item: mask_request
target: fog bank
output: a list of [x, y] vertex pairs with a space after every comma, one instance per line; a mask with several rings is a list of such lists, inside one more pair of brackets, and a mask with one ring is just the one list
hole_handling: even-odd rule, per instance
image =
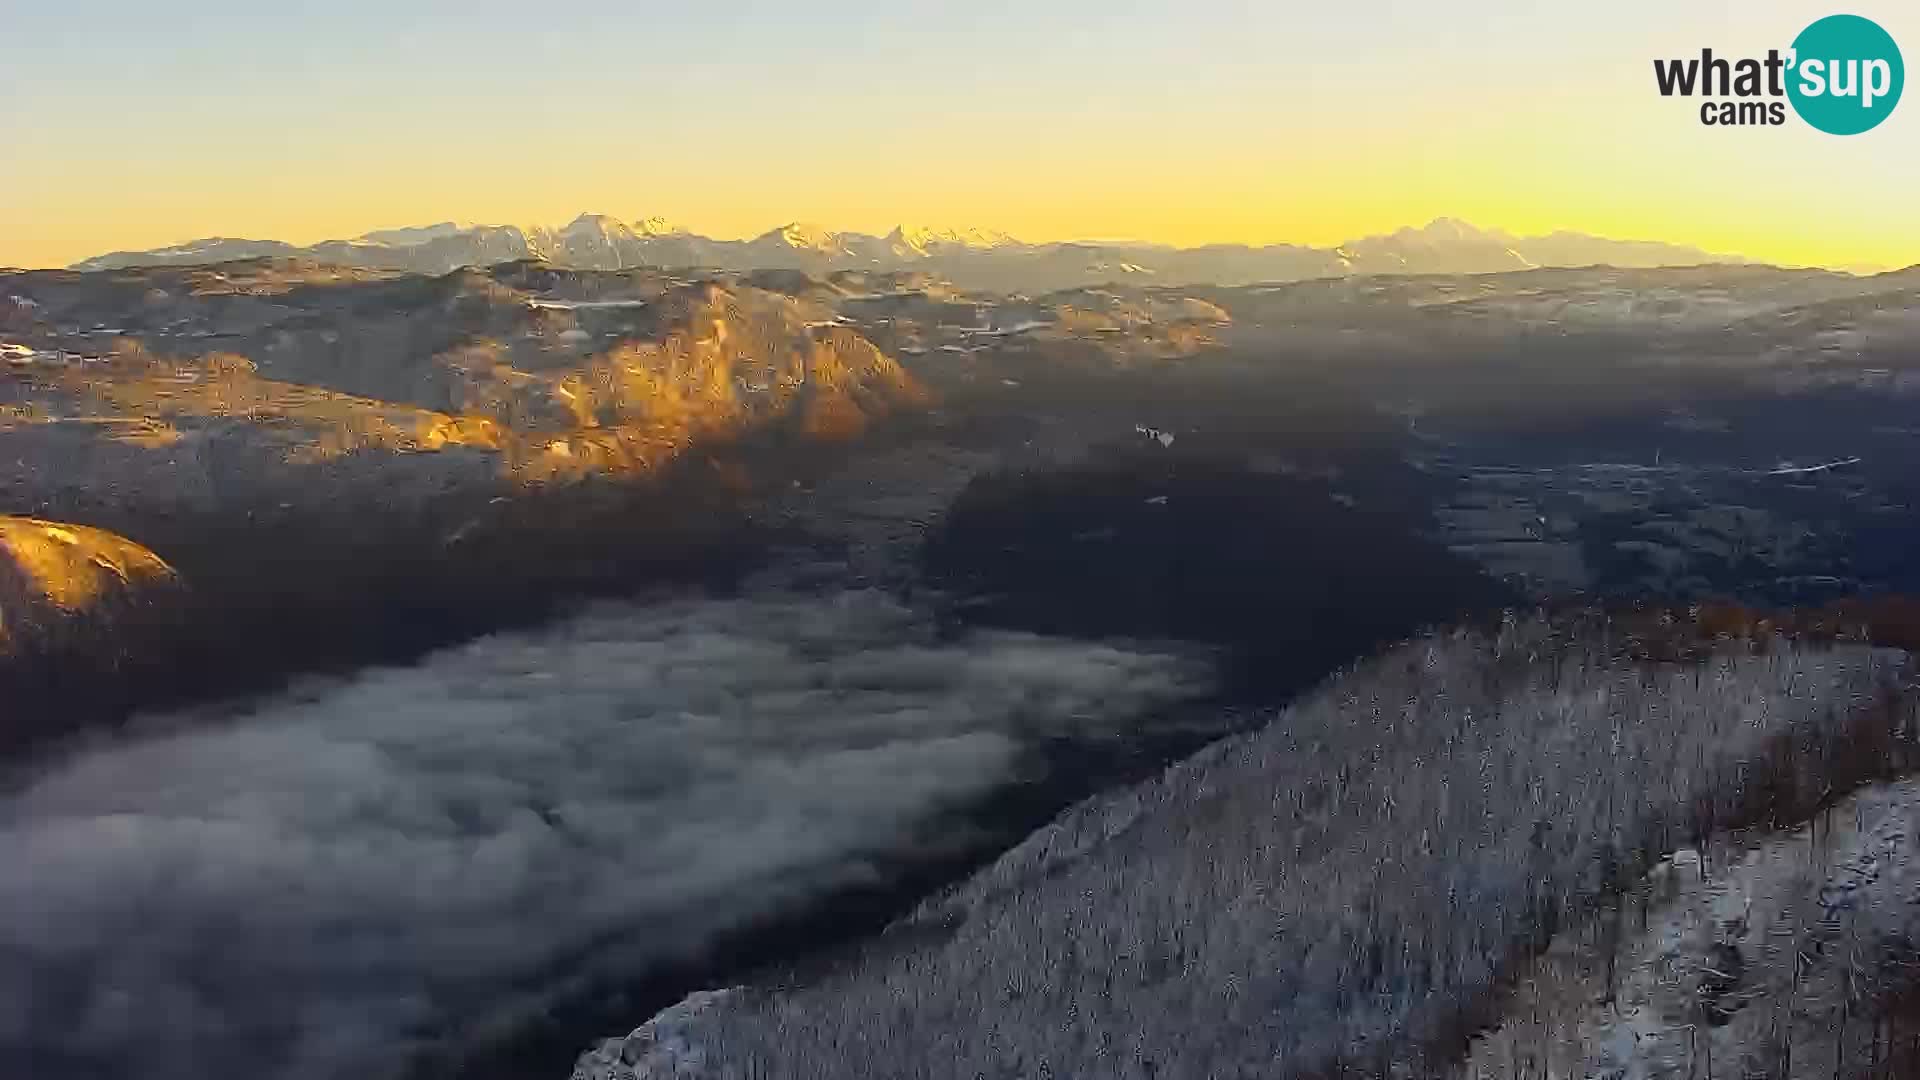
[[496, 636], [399, 668], [310, 689], [210, 726], [190, 726], [79, 754], [0, 797], [0, 1071], [10, 1075], [194, 1077], [388, 1075], [433, 1031], [543, 999], [589, 955], [638, 967], [696, 951], [716, 934], [873, 873], [875, 860], [931, 851], [952, 840], [926, 828], [931, 817], [1004, 784], [1037, 738], [1123, 733], [1143, 711], [1198, 689], [1203, 674], [1175, 657], [1006, 632], [939, 640], [926, 619], [875, 593], [609, 606], [540, 632]]

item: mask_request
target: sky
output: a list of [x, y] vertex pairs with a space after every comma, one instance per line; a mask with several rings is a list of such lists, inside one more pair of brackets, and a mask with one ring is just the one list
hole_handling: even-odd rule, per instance
[[1818, 17], [1844, 10], [1871, 17], [1920, 58], [1920, 9], [1907, 0], [1850, 0], [1846, 9], [1792, 0], [1614, 0], [1602, 5], [1411, 0], [1127, 2], [1120, 0], [655, 3], [393, 0], [302, 5], [131, 0], [0, 1], [0, 265], [59, 266], [95, 254], [220, 234], [308, 242], [443, 220], [560, 225], [582, 212], [665, 217], [710, 236], [748, 236], [792, 220], [880, 233], [898, 223], [996, 228], [1028, 240], [1126, 238], [1170, 242], [1333, 243], [1446, 215], [1526, 234], [1568, 228], [1621, 238], [1661, 239], [1788, 264], [1898, 267], [1920, 262], [1920, 101], [1905, 102], [1873, 132], [1836, 138], [1806, 127], [1702, 127], [1696, 102], [1658, 96], [1654, 58], [1765, 55]]

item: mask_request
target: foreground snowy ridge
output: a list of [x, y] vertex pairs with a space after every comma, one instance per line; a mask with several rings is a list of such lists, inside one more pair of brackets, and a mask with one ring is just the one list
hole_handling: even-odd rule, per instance
[[1489, 636], [1459, 632], [1413, 643], [1337, 679], [1257, 732], [1220, 741], [1148, 782], [1081, 803], [949, 894], [930, 901], [835, 974], [809, 982], [695, 998], [581, 1058], [574, 1080], [682, 1078], [1076, 1076], [1188, 1078], [1324, 1074], [1357, 1067], [1369, 1075], [1434, 1075], [1460, 1059], [1470, 1029], [1499, 1021], [1501, 980], [1665, 855], [1737, 826], [1810, 811], [1823, 796], [1912, 765], [1915, 718], [1906, 654], [1860, 647], [1789, 647], [1683, 665], [1646, 666], [1616, 659], [1602, 629], [1568, 637], [1529, 623]]
[[[1570, 1079], [1600, 1076], [1629, 1080], [1703, 1075], [1796, 1078], [1909, 1075], [1920, 1062], [1884, 1006], [1914, 986], [1910, 954], [1920, 926], [1920, 779], [1871, 786], [1829, 808], [1802, 828], [1754, 843], [1727, 843], [1705, 854], [1689, 850], [1657, 866], [1620, 907], [1559, 938], [1522, 981], [1505, 1023], [1479, 1040], [1462, 1071], [1471, 1080], [1510, 1076], [1517, 1061], [1528, 1075]], [[1607, 922], [1618, 914], [1627, 933], [1609, 935]], [[1609, 941], [1618, 939], [1610, 968], [1605, 955]]]
[[706, 1075], [706, 1050], [698, 1040], [699, 1019], [707, 1010], [721, 1006], [738, 990], [699, 991], [660, 1013], [625, 1038], [607, 1040], [581, 1058], [574, 1071], [575, 1080], [600, 1077], [678, 1077]]

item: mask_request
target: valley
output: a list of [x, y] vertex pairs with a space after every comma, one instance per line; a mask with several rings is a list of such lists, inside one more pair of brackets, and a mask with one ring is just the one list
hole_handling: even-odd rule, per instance
[[1179, 4], [36, 4], [0, 6], [0, 1080], [1894, 1080], [1920, 1065], [1920, 106], [1900, 104], [1920, 7], [1882, 0], [1837, 15], [1764, 4]]
[[[159, 837], [149, 863], [94, 844], [38, 876], [77, 899], [118, 881], [174, 927], [124, 973], [142, 992], [238, 1016], [237, 1027], [106, 1025], [96, 1037], [10, 1042], [11, 1064], [104, 1075], [142, 1045], [150, 1075], [188, 1077], [207, 1060], [414, 1077], [560, 1075], [583, 1047], [704, 987], [837, 978], [865, 940], [1088, 796], [1145, 780], [1218, 737], [1256, 733], [1368, 657], [1446, 627], [1496, 628], [1515, 609], [1689, 611], [1705, 603], [1806, 610], [1917, 591], [1914, 394], [1920, 387], [1920, 279], [1739, 266], [1545, 269], [1181, 287], [1114, 282], [1024, 293], [966, 286], [927, 270], [580, 268], [522, 259], [431, 276], [297, 256], [214, 264], [10, 273], [0, 279], [8, 362], [0, 372], [0, 491], [9, 618], [0, 673], [10, 702], [6, 841], [20, 860], [118, 815]], [[182, 892], [156, 866], [220, 877], [233, 863], [192, 838], [204, 820], [364, 861], [353, 900], [293, 861], [273, 871], [311, 901], [278, 924], [255, 921], [270, 896]], [[249, 746], [320, 746], [318, 757], [268, 772], [290, 791], [327, 791], [330, 761], [377, 761], [379, 779], [334, 818], [247, 786], [128, 784], [146, 759], [173, 775], [246, 777]], [[463, 893], [476, 940], [504, 940], [529, 909], [551, 913], [549, 934], [470, 959], [426, 930], [412, 884]], [[90, 1010], [95, 952], [20, 939], [7, 946], [72, 1009]], [[326, 926], [357, 948], [406, 940], [394, 963], [346, 985], [324, 956], [273, 950], [266, 942]], [[215, 981], [189, 991], [168, 976], [205, 919], [248, 928]], [[311, 1006], [379, 1016], [360, 1040], [331, 1046], [296, 1013]], [[791, 813], [822, 829], [713, 864], [699, 837], [736, 852]], [[66, 942], [132, 915], [75, 899]], [[292, 1015], [237, 1005], [264, 978], [285, 986]], [[805, 796], [819, 782], [870, 794], [859, 812]], [[631, 873], [654, 874], [658, 891], [632, 896]]]

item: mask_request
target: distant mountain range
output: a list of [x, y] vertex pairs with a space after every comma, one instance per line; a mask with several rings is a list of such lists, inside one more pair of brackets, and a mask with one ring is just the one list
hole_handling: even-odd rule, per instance
[[820, 274], [841, 270], [927, 271], [966, 287], [1008, 291], [1050, 290], [1114, 281], [1163, 284], [1241, 284], [1363, 274], [1486, 273], [1554, 266], [1650, 267], [1747, 261], [1672, 243], [1614, 240], [1567, 231], [1525, 238], [1447, 218], [1333, 247], [1220, 244], [1189, 248], [1134, 242], [1024, 242], [990, 231], [899, 227], [882, 236], [791, 223], [748, 240], [719, 240], [693, 233], [653, 217], [627, 223], [605, 215], [583, 214], [562, 228], [444, 223], [379, 231], [303, 247], [272, 240], [209, 238], [154, 250], [114, 252], [74, 263], [74, 270], [97, 270], [156, 265], [202, 264], [260, 257], [306, 257], [331, 263], [431, 273], [531, 258], [570, 268], [614, 270], [638, 266], [800, 270]]

